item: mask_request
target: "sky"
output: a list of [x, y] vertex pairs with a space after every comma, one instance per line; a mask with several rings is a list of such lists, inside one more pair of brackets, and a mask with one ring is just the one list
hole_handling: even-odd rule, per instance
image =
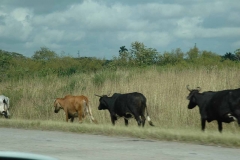
[[60, 55], [68, 55], [74, 57], [93, 57], [110, 59], [119, 55], [119, 50], [122, 45], [131, 50], [131, 43], [137, 41], [142, 43], [148, 48], [153, 48], [162, 54], [166, 51], [171, 51], [179, 47], [185, 53], [196, 44], [201, 51], [206, 50], [222, 55], [228, 52], [234, 53], [235, 50], [240, 48], [240, 4], [239, 0], [142, 0], [1, 0], [0, 5], [0, 49], [11, 52], [16, 52], [28, 57], [32, 57], [41, 47], [46, 47]]

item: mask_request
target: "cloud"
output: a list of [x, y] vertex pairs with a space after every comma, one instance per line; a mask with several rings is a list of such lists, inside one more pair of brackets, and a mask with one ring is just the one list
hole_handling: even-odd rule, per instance
[[31, 12], [29, 9], [19, 8], [14, 10], [8, 14], [4, 13], [1, 15], [4, 15], [2, 20], [3, 24], [1, 25], [0, 26], [0, 34], [1, 39], [5, 38], [7, 39], [11, 39], [15, 41], [26, 41], [28, 37], [31, 33], [32, 29], [31, 22], [29, 22], [29, 17], [30, 19]]
[[240, 5], [237, 0], [228, 1], [218, 0], [209, 1], [205, 0], [189, 1], [191, 0], [175, 1], [177, 0], [162, 1], [152, 0], [148, 1], [140, 0], [123, 1], [113, 0], [89, 0], [79, 1], [75, 0], [69, 1], [62, 0], [38, 1], [24, 0], [20, 2], [16, 0], [2, 0], [0, 6], [0, 43], [3, 49], [11, 51], [19, 52], [23, 51], [26, 56], [30, 56], [41, 47], [45, 46], [59, 53], [64, 51], [75, 56], [79, 49], [82, 55], [87, 56], [107, 57], [110, 58], [114, 55], [118, 55], [119, 47], [124, 45], [129, 47], [132, 42], [137, 41], [143, 42], [147, 47], [156, 48], [159, 52], [170, 49], [174, 49], [183, 46], [182, 50], [187, 50], [191, 44], [194, 45], [194, 41], [200, 44], [207, 44], [202, 46], [215, 52], [219, 52], [220, 49], [212, 47], [211, 43], [221, 46], [224, 46], [226, 51], [233, 50], [237, 47], [238, 42], [235, 42], [240, 33], [238, 17], [240, 13]]
[[240, 49], [240, 40], [236, 41], [235, 42], [231, 44], [234, 48], [239, 49]]

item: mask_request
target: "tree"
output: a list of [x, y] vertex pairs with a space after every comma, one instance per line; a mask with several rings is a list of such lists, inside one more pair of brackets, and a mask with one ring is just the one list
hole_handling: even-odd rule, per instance
[[198, 58], [200, 52], [196, 45], [196, 42], [194, 46], [194, 47], [190, 49], [187, 53], [188, 57], [188, 59], [192, 61]]
[[125, 47], [126, 46], [122, 46], [121, 48], [120, 46], [119, 54], [119, 58], [121, 61], [128, 62], [131, 58], [131, 57], [128, 51]]
[[[6, 78], [9, 77], [9, 73], [12, 72], [9, 70], [14, 69], [15, 71], [17, 67], [18, 70], [22, 68], [20, 66], [19, 68], [19, 63], [23, 62], [24, 61], [28, 59], [24, 56], [20, 54], [15, 52], [11, 52], [5, 51], [0, 49], [0, 76], [1, 74], [0, 78], [0, 82], [1, 81]], [[17, 66], [16, 68], [14, 67]]]
[[122, 46], [121, 48], [120, 46], [119, 54], [123, 52], [127, 52], [128, 50], [124, 47], [126, 46]]
[[7, 72], [5, 71], [9, 68], [10, 64], [10, 61], [12, 58], [10, 54], [8, 54], [10, 53], [2, 50], [0, 50], [0, 73], [3, 72]]
[[233, 54], [230, 52], [227, 53], [223, 56], [221, 57], [225, 60], [228, 60], [226, 59], [233, 61], [237, 60], [237, 56], [236, 58], [235, 54]]
[[239, 62], [240, 60], [240, 47], [238, 50], [237, 48], [234, 52], [236, 57]]
[[36, 51], [32, 57], [34, 60], [40, 60], [47, 61], [58, 57], [57, 54], [53, 51], [52, 51], [45, 47], [41, 47], [40, 50]]
[[139, 65], [148, 65], [155, 64], [157, 62], [158, 54], [157, 50], [155, 49], [149, 48], [145, 48], [147, 47], [143, 45], [145, 44], [136, 41], [131, 44], [132, 49], [131, 50], [131, 55], [135, 62]]
[[166, 52], [166, 50], [162, 56], [160, 56], [160, 64], [164, 65], [169, 64], [174, 65], [184, 60], [184, 53], [180, 50], [182, 49], [178, 48], [177, 49], [170, 51], [172, 52]]
[[205, 65], [203, 66], [213, 68], [214, 66], [218, 66], [221, 61], [221, 56], [220, 56], [213, 52], [204, 50], [200, 53], [198, 60], [195, 64], [201, 65]]

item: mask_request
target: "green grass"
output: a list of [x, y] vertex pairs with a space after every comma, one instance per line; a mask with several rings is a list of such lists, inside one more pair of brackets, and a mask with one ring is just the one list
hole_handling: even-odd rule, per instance
[[234, 133], [227, 131], [223, 133], [219, 133], [218, 131], [214, 131], [210, 130], [211, 131], [202, 132], [198, 129], [188, 128], [165, 128], [145, 126], [144, 128], [135, 126], [128, 127], [122, 126], [114, 126], [105, 124], [101, 124], [95, 125], [97, 124], [84, 123], [80, 124], [76, 123], [71, 123], [51, 121], [34, 120], [6, 119], [0, 119], [0, 127], [18, 128], [31, 130], [32, 129], [42, 130], [70, 132], [77, 133], [93, 134], [111, 136], [119, 136], [139, 138], [143, 139], [156, 140], [173, 141], [190, 143], [206, 145], [213, 145], [229, 147], [233, 147], [240, 148], [240, 136], [238, 133]]

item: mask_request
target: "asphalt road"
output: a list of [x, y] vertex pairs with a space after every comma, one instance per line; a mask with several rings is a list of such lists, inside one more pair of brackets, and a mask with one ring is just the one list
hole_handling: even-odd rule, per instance
[[240, 160], [240, 149], [229, 148], [210, 146], [199, 145], [171, 142], [147, 140], [133, 138], [119, 137], [110, 137], [98, 135], [92, 135], [50, 131], [26, 130], [20, 129], [0, 128], [0, 151], [18, 151], [44, 155], [56, 158], [60, 160], [114, 160], [136, 160], [148, 160], [152, 159], [157, 160], [157, 159], [166, 160], [235, 160]]

